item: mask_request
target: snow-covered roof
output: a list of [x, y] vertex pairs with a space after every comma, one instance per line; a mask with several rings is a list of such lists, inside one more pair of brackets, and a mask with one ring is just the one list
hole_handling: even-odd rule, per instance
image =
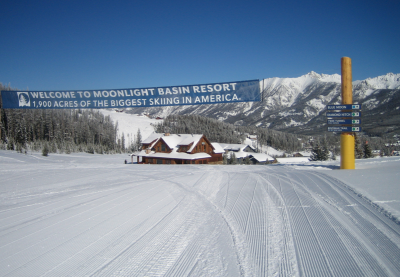
[[262, 153], [253, 153], [249, 155], [251, 156], [259, 162], [273, 161], [274, 159], [274, 158], [266, 154]]
[[[167, 134], [169, 135], [153, 133], [141, 143], [146, 144], [152, 144], [146, 149], [152, 149], [157, 142], [162, 139], [168, 147], [172, 150], [171, 153], [160, 153], [150, 152], [153, 154], [147, 154], [143, 151], [134, 153], [131, 155], [138, 156], [142, 156], [164, 158], [192, 159], [207, 158], [212, 157], [206, 153], [202, 153], [188, 154], [188, 153], [192, 152], [203, 136], [202, 134]], [[214, 149], [214, 153], [218, 154], [225, 153], [221, 146], [217, 143], [210, 143]], [[185, 153], [181, 152], [178, 152], [180, 146], [188, 146], [188, 145], [192, 146]], [[191, 155], [189, 157], [184, 155]], [[155, 154], [152, 156], [150, 155]]]
[[214, 148], [214, 153], [219, 154], [226, 152], [224, 150], [219, 143], [213, 142], [211, 143]]
[[179, 135], [171, 134], [172, 135], [164, 136], [161, 138], [167, 145], [170, 149], [174, 149], [180, 142], [182, 139]]
[[220, 143], [221, 147], [225, 150], [232, 151], [245, 151], [243, 150], [247, 148], [245, 147], [249, 147], [254, 150], [256, 149], [252, 146], [247, 144], [227, 143]]
[[249, 147], [254, 150], [254, 147], [251, 146], [246, 144], [230, 144], [220, 143], [220, 145], [224, 150], [233, 151], [242, 151], [247, 147]]
[[194, 134], [196, 135], [191, 134], [193, 135], [181, 135], [182, 137], [182, 141], [177, 145], [188, 145], [192, 144], [190, 149], [186, 152], [191, 152], [203, 136], [204, 135], [198, 134]]
[[141, 142], [144, 144], [148, 144], [162, 137], [163, 135], [164, 137], [164, 134], [154, 133], [153, 133], [148, 136], [150, 137], [148, 137]]
[[167, 135], [163, 134], [153, 133], [141, 143], [146, 144], [148, 144], [154, 141], [154, 142], [149, 148], [153, 147], [154, 145], [158, 140], [158, 139], [162, 139], [167, 145], [170, 149], [172, 149], [176, 148], [181, 145], [188, 145], [192, 144], [192, 147], [186, 152], [191, 152], [196, 145], [203, 136], [202, 134], [171, 134]]
[[168, 153], [156, 152], [152, 151], [148, 154], [146, 154], [146, 151], [142, 150], [142, 151], [134, 153], [133, 155], [151, 158], [164, 158], [173, 159], [192, 160], [205, 158], [209, 158], [211, 157], [209, 154], [203, 153], [187, 154], [189, 153], [179, 152], [173, 151], [172, 153]]
[[196, 143], [200, 140], [203, 135], [199, 134], [181, 134], [181, 138], [182, 138], [179, 144], [180, 145], [188, 145], [192, 143]]
[[230, 158], [233, 153], [237, 159], [244, 158], [250, 155], [252, 153], [240, 151], [236, 152], [237, 151], [229, 151], [228, 154], [228, 158]]

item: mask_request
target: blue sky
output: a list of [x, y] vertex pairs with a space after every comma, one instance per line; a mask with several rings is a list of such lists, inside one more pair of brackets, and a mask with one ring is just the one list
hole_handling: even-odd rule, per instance
[[340, 73], [340, 59], [344, 56], [351, 57], [353, 66], [353, 81], [386, 74], [387, 72], [400, 73], [400, 47], [399, 22], [400, 0], [364, 1], [251, 1], [220, 1], [216, 0], [190, 1], [100, 1], [69, 0], [65, 1], [35, 1], [3, 0], [1, 5], [0, 30], [1, 39], [0, 50], [0, 82], [19, 89], [40, 90], [63, 90], [133, 88], [197, 84], [281, 77], [298, 77], [311, 71], [328, 74]]

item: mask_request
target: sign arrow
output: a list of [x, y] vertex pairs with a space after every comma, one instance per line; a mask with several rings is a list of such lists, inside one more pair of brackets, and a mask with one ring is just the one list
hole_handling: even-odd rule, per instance
[[327, 109], [330, 110], [360, 110], [361, 108], [361, 104], [351, 104], [349, 105], [327, 105]]
[[361, 132], [363, 128], [359, 127], [338, 126], [334, 127], [336, 126], [332, 127], [328, 127], [328, 131], [331, 132]]
[[361, 112], [327, 112], [326, 115], [328, 117], [361, 117]]
[[361, 120], [359, 119], [328, 119], [327, 122], [328, 125], [346, 125], [361, 124]]

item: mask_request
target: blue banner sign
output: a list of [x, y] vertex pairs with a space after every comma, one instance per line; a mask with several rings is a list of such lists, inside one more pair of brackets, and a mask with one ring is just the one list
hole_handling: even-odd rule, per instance
[[1, 91], [3, 109], [77, 109], [88, 108], [92, 109], [101, 108], [118, 108], [141, 107], [171, 106], [186, 105], [214, 104], [244, 102], [261, 101], [259, 80], [244, 81], [195, 85], [141, 88], [119, 89], [59, 91]]
[[361, 120], [359, 119], [328, 119], [327, 122], [328, 125], [350, 125], [361, 124]]
[[351, 104], [349, 105], [327, 105], [327, 109], [330, 110], [360, 110], [361, 108], [361, 104]]
[[360, 127], [352, 127], [342, 126], [339, 126], [335, 127], [328, 127], [328, 131], [331, 132], [361, 132], [362, 130], [362, 128]]
[[329, 113], [326, 113], [326, 116], [329, 117], [361, 117], [361, 112], [333, 112]]

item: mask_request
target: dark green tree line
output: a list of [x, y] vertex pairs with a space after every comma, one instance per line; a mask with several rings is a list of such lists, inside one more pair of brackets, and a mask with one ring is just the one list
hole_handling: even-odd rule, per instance
[[[65, 152], [67, 153], [80, 151], [92, 153], [112, 153], [124, 151], [122, 145], [117, 145], [117, 126], [115, 126], [109, 116], [105, 116], [98, 111], [92, 110], [54, 110], [50, 109], [46, 110], [39, 109], [35, 110], [11, 109], [3, 109], [0, 96], [0, 113], [1, 117], [0, 124], [0, 143], [2, 148], [21, 151], [28, 148], [37, 151], [41, 150], [45, 144], [48, 145], [49, 152]], [[0, 90], [11, 90], [11, 87], [5, 87], [0, 83]]]
[[232, 124], [222, 122], [218, 120], [204, 117], [197, 115], [170, 115], [165, 118], [163, 122], [155, 125], [156, 132], [162, 133], [166, 132], [180, 134], [203, 134], [211, 141], [223, 143], [228, 143], [241, 144], [246, 137], [246, 134], [255, 135], [257, 136], [257, 141], [259, 145], [267, 145], [279, 149], [284, 149], [290, 151], [301, 151], [301, 144], [299, 138], [306, 140], [304, 136], [286, 133], [265, 128], [259, 128], [252, 126], [236, 126]]

